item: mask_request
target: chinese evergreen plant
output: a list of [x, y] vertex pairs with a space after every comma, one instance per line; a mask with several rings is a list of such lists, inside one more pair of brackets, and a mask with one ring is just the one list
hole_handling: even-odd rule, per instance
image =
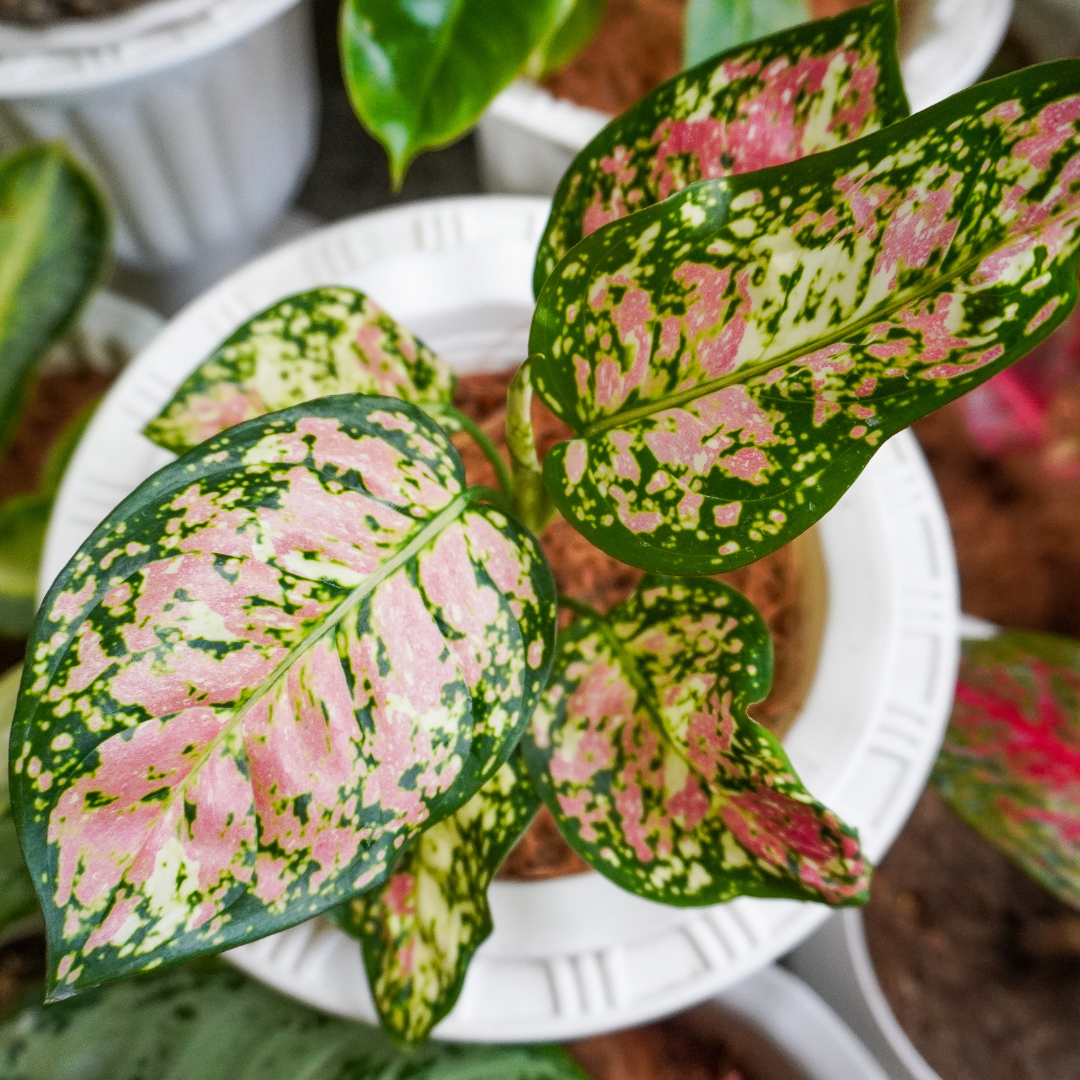
[[[664, 904], [705, 906], [747, 894], [851, 905], [866, 901], [869, 871], [853, 831], [803, 789], [778, 741], [746, 713], [769, 689], [772, 649], [762, 618], [738, 592], [707, 576], [755, 561], [821, 519], [889, 436], [1003, 369], [1047, 335], [1075, 303], [1080, 205], [1080, 62], [1062, 61], [979, 86], [909, 118], [896, 55], [895, 7], [878, 4], [764, 39], [689, 70], [615, 121], [575, 160], [559, 188], [538, 255], [530, 356], [515, 375], [506, 403], [511, 469], [453, 405], [450, 369], [408, 331], [355, 290], [331, 286], [283, 300], [239, 328], [182, 386], [145, 433], [181, 456], [145, 482], [96, 528], [47, 593], [32, 640], [11, 741], [12, 806], [48, 927], [50, 997], [243, 943], [328, 911], [358, 937], [384, 1025], [402, 1041], [419, 1040], [455, 1003], [471, 956], [492, 928], [485, 892], [500, 862], [543, 801], [575, 851], [622, 888]], [[556, 640], [556, 594], [537, 537], [556, 510], [603, 551], [647, 572], [635, 594], [607, 614], [584, 609]], [[501, 491], [469, 486], [448, 431], [471, 430], [497, 465]], [[538, 462], [529, 416], [533, 392], [575, 432]]]

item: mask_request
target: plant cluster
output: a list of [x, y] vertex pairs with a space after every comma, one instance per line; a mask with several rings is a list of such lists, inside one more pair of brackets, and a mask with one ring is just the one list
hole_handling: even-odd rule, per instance
[[[327, 911], [359, 938], [375, 999], [387, 1030], [408, 1043], [422, 1038], [455, 1003], [471, 957], [492, 928], [486, 887], [542, 801], [579, 855], [625, 890], [670, 905], [710, 905], [744, 894], [844, 904], [865, 902], [869, 873], [854, 832], [803, 788], [778, 741], [746, 713], [769, 690], [772, 648], [762, 618], [738, 592], [708, 576], [752, 562], [800, 534], [829, 511], [888, 437], [1011, 364], [1058, 325], [1075, 302], [1080, 205], [1080, 62], [1058, 62], [985, 84], [909, 118], [896, 55], [896, 8], [878, 3], [755, 42], [690, 69], [613, 122], [577, 158], [562, 181], [537, 255], [530, 353], [508, 390], [508, 466], [452, 403], [453, 373], [422, 342], [356, 290], [331, 286], [282, 300], [238, 329], [185, 381], [145, 434], [180, 456], [133, 492], [94, 530], [48, 591], [32, 637], [11, 738], [11, 804], [48, 929], [50, 998], [253, 940]], [[537, 538], [556, 511], [602, 551], [647, 572], [635, 594], [607, 614], [573, 606], [578, 617], [556, 637], [558, 596]], [[469, 486], [449, 433], [473, 433], [496, 466], [501, 490]], [[533, 393], [575, 433], [538, 460], [530, 420]]]

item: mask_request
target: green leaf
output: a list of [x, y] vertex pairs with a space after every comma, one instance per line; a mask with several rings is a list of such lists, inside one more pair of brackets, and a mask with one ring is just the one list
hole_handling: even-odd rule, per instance
[[1075, 302], [1080, 224], [1080, 61], [1039, 66], [981, 85], [846, 147], [762, 172], [704, 182], [588, 236], [568, 255], [541, 292], [530, 337], [534, 386], [543, 399], [580, 437], [556, 445], [545, 458], [544, 479], [559, 511], [594, 544], [625, 563], [672, 574], [718, 573], [758, 559], [805, 530], [835, 504], [886, 438], [1009, 366], [1059, 325]]
[[377, 1028], [332, 1017], [306, 1007], [216, 963], [203, 970], [183, 969], [113, 985], [56, 1005], [28, 1009], [0, 1029], [0, 1063], [6, 1080], [307, 1080], [586, 1080], [561, 1049], [550, 1046], [477, 1046], [428, 1042], [406, 1054]]
[[965, 641], [951, 721], [931, 780], [961, 818], [1061, 900], [1080, 909], [1080, 643], [1062, 636], [1009, 630], [987, 641]]
[[163, 448], [181, 454], [239, 422], [332, 394], [356, 393], [397, 398], [417, 404], [451, 402], [455, 378], [450, 368], [419, 340], [361, 292], [347, 287], [329, 286], [290, 296], [250, 319], [233, 333], [180, 387], [159, 415], [144, 428], [144, 434]]
[[551, 682], [521, 743], [533, 780], [567, 840], [589, 864], [624, 889], [654, 901], [677, 906], [712, 905], [742, 895], [821, 901], [835, 906], [866, 903], [869, 870], [860, 853], [857, 835], [804, 790], [777, 738], [747, 716], [747, 706], [766, 697], [772, 676], [772, 648], [766, 624], [751, 603], [733, 588], [715, 580], [678, 581], [648, 574], [629, 599], [604, 616], [580, 616], [560, 637]]
[[32, 367], [60, 335], [71, 326], [107, 269], [112, 235], [107, 211], [96, 186], [77, 163], [57, 144], [43, 144], [11, 156], [0, 162], [0, 452], [7, 446], [22, 408]]
[[737, 47], [765, 36], [795, 27], [810, 20], [812, 16], [806, 0], [688, 0], [685, 14], [684, 45], [684, 65], [689, 68], [704, 62], [714, 55]]
[[[37, 911], [37, 899], [19, 844], [10, 808], [7, 769], [0, 767], [0, 938], [6, 929]], [[0, 679], [0, 759], [6, 763], [10, 730], [20, 683], [22, 669], [20, 665], [7, 671]]]
[[343, 72], [353, 106], [361, 122], [386, 147], [394, 189], [399, 188], [408, 165], [420, 151], [447, 144], [467, 132], [495, 96], [520, 73], [535, 50], [547, 39], [565, 10], [565, 0], [535, 0], [511, 4], [495, 0], [344, 0], [341, 10], [340, 43]]
[[515, 754], [461, 809], [424, 832], [400, 858], [386, 884], [334, 911], [340, 926], [361, 940], [372, 995], [386, 1030], [409, 1045], [423, 1039], [452, 1008], [461, 992], [468, 966], [477, 948], [490, 934], [493, 926], [486, 891], [507, 854], [532, 820], [541, 804], [519, 754]]
[[563, 11], [550, 34], [529, 60], [525, 73], [529, 78], [541, 79], [558, 71], [576, 57], [595, 35], [603, 18], [607, 0], [563, 0], [562, 7]]
[[835, 148], [907, 117], [908, 111], [896, 48], [897, 16], [893, 0], [881, 0], [844, 14], [787, 31], [712, 59], [668, 81], [608, 125], [579, 153], [561, 180], [536, 258], [533, 290], [538, 293], [558, 262], [584, 237], [606, 224], [651, 206], [697, 181], [741, 174]]
[[34, 658], [15, 723], [11, 749], [14, 813], [46, 916], [52, 998], [151, 966], [230, 947], [290, 926], [380, 883], [403, 844], [466, 801], [509, 755], [543, 687], [553, 651], [555, 604], [550, 571], [533, 538], [503, 514], [473, 501], [460, 460], [444, 433], [416, 407], [390, 398], [340, 395], [244, 422], [162, 469], [119, 505], [67, 565], [44, 600], [27, 654]]

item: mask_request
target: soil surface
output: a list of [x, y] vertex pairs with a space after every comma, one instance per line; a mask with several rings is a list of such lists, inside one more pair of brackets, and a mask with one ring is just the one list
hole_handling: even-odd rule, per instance
[[113, 15], [152, 1], [148, 0], [0, 0], [0, 22], [5, 22], [39, 26], [74, 18], [90, 18]]
[[[596, 36], [570, 64], [542, 82], [554, 96], [612, 115], [620, 114], [662, 83], [678, 74], [682, 69], [683, 18], [686, 0], [608, 0], [604, 17]], [[809, 0], [813, 18], [831, 16], [857, 6], [860, 0]], [[916, 0], [901, 0], [902, 25], [910, 23], [909, 10]]]
[[[808, 691], [814, 663], [806, 660], [805, 647], [810, 613], [804, 610], [807, 590], [803, 588], [812, 551], [796, 541], [755, 564], [721, 576], [753, 600], [770, 628], [774, 647], [774, 681], [770, 696], [750, 710], [754, 718], [781, 737], [791, 725]], [[540, 541], [551, 565], [559, 592], [583, 601], [604, 612], [631, 594], [642, 573], [599, 551], [560, 517], [546, 529]], [[503, 879], [530, 880], [583, 872], [589, 868], [566, 844], [547, 811], [542, 812], [510, 855], [499, 874]], [[471, 375], [459, 379], [455, 403], [503, 450], [504, 402], [512, 371]], [[556, 442], [571, 436], [572, 432], [534, 397], [533, 424], [540, 457]], [[494, 470], [468, 436], [454, 436], [470, 482], [495, 485]], [[565, 626], [573, 616], [564, 611], [559, 616]]]

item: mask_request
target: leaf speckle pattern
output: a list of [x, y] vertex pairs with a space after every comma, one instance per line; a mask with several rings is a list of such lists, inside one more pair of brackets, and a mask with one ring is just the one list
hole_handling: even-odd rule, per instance
[[386, 398], [341, 395], [246, 422], [166, 467], [143, 484], [100, 525], [58, 578], [45, 602], [33, 637], [16, 720], [13, 801], [27, 859], [38, 881], [49, 934], [53, 998], [137, 970], [252, 940], [316, 914], [384, 878], [403, 844], [464, 803], [509, 756], [544, 684], [553, 651], [555, 606], [550, 572], [533, 538], [501, 512], [471, 501], [460, 460], [443, 432], [416, 407]]
[[248, 321], [229, 337], [179, 388], [160, 414], [143, 429], [149, 439], [179, 455], [240, 422], [324, 396], [353, 393], [391, 397], [417, 404], [451, 401], [454, 382], [453, 371], [421, 342], [360, 291], [341, 286], [327, 286], [285, 298]]
[[990, 640], [965, 642], [951, 721], [930, 780], [962, 818], [1060, 900], [1080, 909], [1080, 643], [1067, 638], [1024, 631], [1007, 631]]
[[386, 884], [334, 911], [340, 926], [361, 940], [372, 994], [385, 1028], [406, 1044], [420, 1042], [451, 1009], [459, 996], [471, 957], [493, 929], [486, 891], [503, 860], [539, 809], [540, 802], [519, 754], [515, 754], [460, 810], [426, 830], [401, 856]]
[[682, 581], [647, 574], [634, 594], [605, 617], [579, 617], [560, 637], [552, 680], [523, 739], [524, 756], [538, 790], [570, 843], [592, 866], [626, 890], [655, 901], [680, 906], [712, 905], [742, 895], [813, 900], [839, 906], [866, 903], [869, 874], [855, 833], [805, 791], [775, 736], [746, 716], [746, 706], [767, 696], [772, 674], [771, 644], [766, 626], [754, 607], [734, 589], [718, 581]]
[[529, 341], [536, 392], [581, 438], [555, 446], [544, 461], [545, 482], [561, 513], [590, 540], [613, 556], [643, 569], [692, 574], [721, 572], [757, 559], [792, 539], [830, 509], [888, 436], [972, 388], [1027, 352], [1063, 319], [1075, 301], [1080, 204], [1080, 66], [1064, 61], [980, 86], [857, 142], [792, 165], [693, 185], [669, 200], [605, 227], [583, 240], [551, 275], [541, 294]]
[[537, 293], [558, 262], [579, 241], [603, 225], [657, 203], [694, 182], [753, 171], [840, 146], [909, 115], [896, 50], [896, 10], [892, 0], [881, 0], [852, 11], [761, 39], [713, 58], [668, 81], [606, 127], [577, 157], [561, 181], [537, 257], [534, 285]]

